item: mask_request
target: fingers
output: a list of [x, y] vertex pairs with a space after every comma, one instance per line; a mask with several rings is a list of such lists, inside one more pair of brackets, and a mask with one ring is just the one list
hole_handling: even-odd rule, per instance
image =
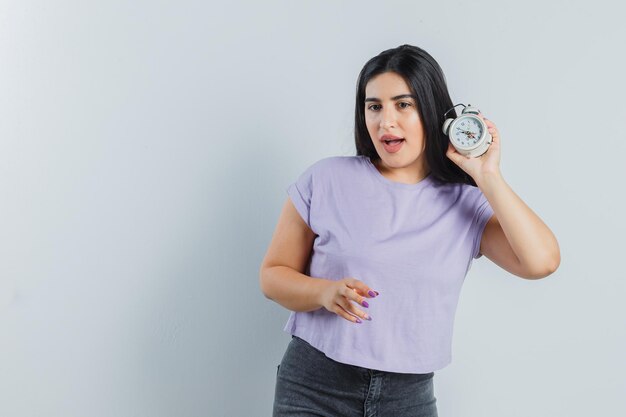
[[342, 296], [338, 303], [341, 310], [338, 314], [350, 321], [356, 322], [358, 323], [357, 317], [366, 320], [371, 320], [371, 316], [356, 307], [352, 302], [353, 301], [364, 307], [368, 308], [370, 304], [366, 301], [366, 297], [372, 298], [378, 296], [378, 292], [372, 289], [359, 280], [353, 278], [351, 279], [346, 279], [345, 284], [339, 291], [340, 295]]
[[479, 115], [483, 120], [488, 127], [489, 130], [496, 129], [495, 123], [488, 119], [481, 113], [479, 113]]
[[356, 316], [360, 316], [351, 305], [349, 301], [343, 296], [339, 296], [336, 300], [334, 305], [331, 311], [336, 314], [351, 322], [359, 323], [362, 321]]
[[335, 304], [334, 309], [333, 307], [332, 312], [341, 317], [342, 317], [347, 320], [353, 322], [358, 323], [357, 318], [350, 314], [339, 304]]
[[482, 113], [479, 113], [479, 115], [484, 121], [487, 126], [489, 132], [494, 140], [495, 141], [499, 141], [499, 133], [497, 128], [493, 122], [485, 117]]
[[[371, 288], [361, 281], [354, 278], [346, 280], [346, 285], [354, 290], [359, 294], [371, 298], [376, 297], [379, 293]], [[360, 300], [354, 300], [360, 303]]]
[[344, 286], [344, 287], [340, 289], [339, 293], [344, 297], [349, 300], [352, 300], [361, 305], [365, 307], [369, 307], [369, 303], [365, 300], [365, 297], [361, 296], [356, 290], [347, 286]]
[[[339, 312], [341, 316], [349, 320], [354, 322], [359, 323], [363, 320], [371, 320], [371, 318], [368, 314], [361, 310], [357, 308], [348, 298], [342, 297], [338, 303]], [[359, 318], [360, 320], [356, 320]]]

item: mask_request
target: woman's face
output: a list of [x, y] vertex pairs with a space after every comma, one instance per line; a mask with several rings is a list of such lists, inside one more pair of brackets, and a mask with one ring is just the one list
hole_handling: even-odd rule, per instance
[[[407, 168], [411, 172], [417, 174], [425, 174], [425, 156], [423, 152], [425, 145], [425, 137], [422, 123], [417, 108], [416, 98], [412, 96], [410, 88], [401, 76], [394, 72], [385, 72], [374, 77], [366, 84], [364, 109], [366, 126], [374, 146], [381, 159], [381, 163], [386, 169], [397, 168]], [[387, 144], [382, 141], [385, 135], [390, 135], [404, 139], [400, 142]]]

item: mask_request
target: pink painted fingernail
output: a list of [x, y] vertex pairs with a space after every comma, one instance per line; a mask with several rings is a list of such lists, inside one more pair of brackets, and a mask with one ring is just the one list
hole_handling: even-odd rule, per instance
[[370, 296], [375, 297], [376, 295], [376, 293], [374, 291], [370, 290], [369, 289], [368, 293]]
[[364, 300], [362, 303], [363, 306], [365, 307], [369, 307], [369, 303], [368, 305], [367, 301]]
[[358, 317], [356, 320], [357, 323], [362, 323], [362, 322]]

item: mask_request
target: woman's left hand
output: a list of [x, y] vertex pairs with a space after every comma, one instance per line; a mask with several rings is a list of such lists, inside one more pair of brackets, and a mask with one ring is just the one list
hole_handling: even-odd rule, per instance
[[484, 120], [492, 137], [492, 142], [489, 146], [487, 152], [478, 157], [468, 157], [459, 153], [448, 140], [448, 149], [445, 155], [450, 159], [477, 182], [483, 175], [500, 174], [500, 138], [499, 133], [494, 123], [487, 119], [480, 113], [477, 115]]

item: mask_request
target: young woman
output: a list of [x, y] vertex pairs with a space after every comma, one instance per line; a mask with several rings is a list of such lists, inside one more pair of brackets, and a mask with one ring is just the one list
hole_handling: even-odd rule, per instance
[[[260, 270], [260, 286], [265, 296], [292, 311], [284, 329], [293, 336], [277, 369], [273, 416], [438, 416], [433, 384], [434, 372], [450, 364], [453, 323], [461, 287], [473, 260], [484, 255], [506, 271], [526, 279], [544, 278], [556, 270], [560, 262], [560, 250], [555, 236], [536, 214], [512, 191], [500, 173], [500, 136], [494, 123], [483, 117], [494, 140], [486, 153], [473, 159], [458, 154], [442, 131], [444, 113], [453, 107], [442, 70], [433, 57], [419, 47], [405, 45], [384, 51], [367, 62], [359, 75], [356, 99], [355, 136], [356, 156], [330, 156], [311, 164], [287, 190], [288, 196]], [[453, 109], [446, 117], [457, 117]]]

